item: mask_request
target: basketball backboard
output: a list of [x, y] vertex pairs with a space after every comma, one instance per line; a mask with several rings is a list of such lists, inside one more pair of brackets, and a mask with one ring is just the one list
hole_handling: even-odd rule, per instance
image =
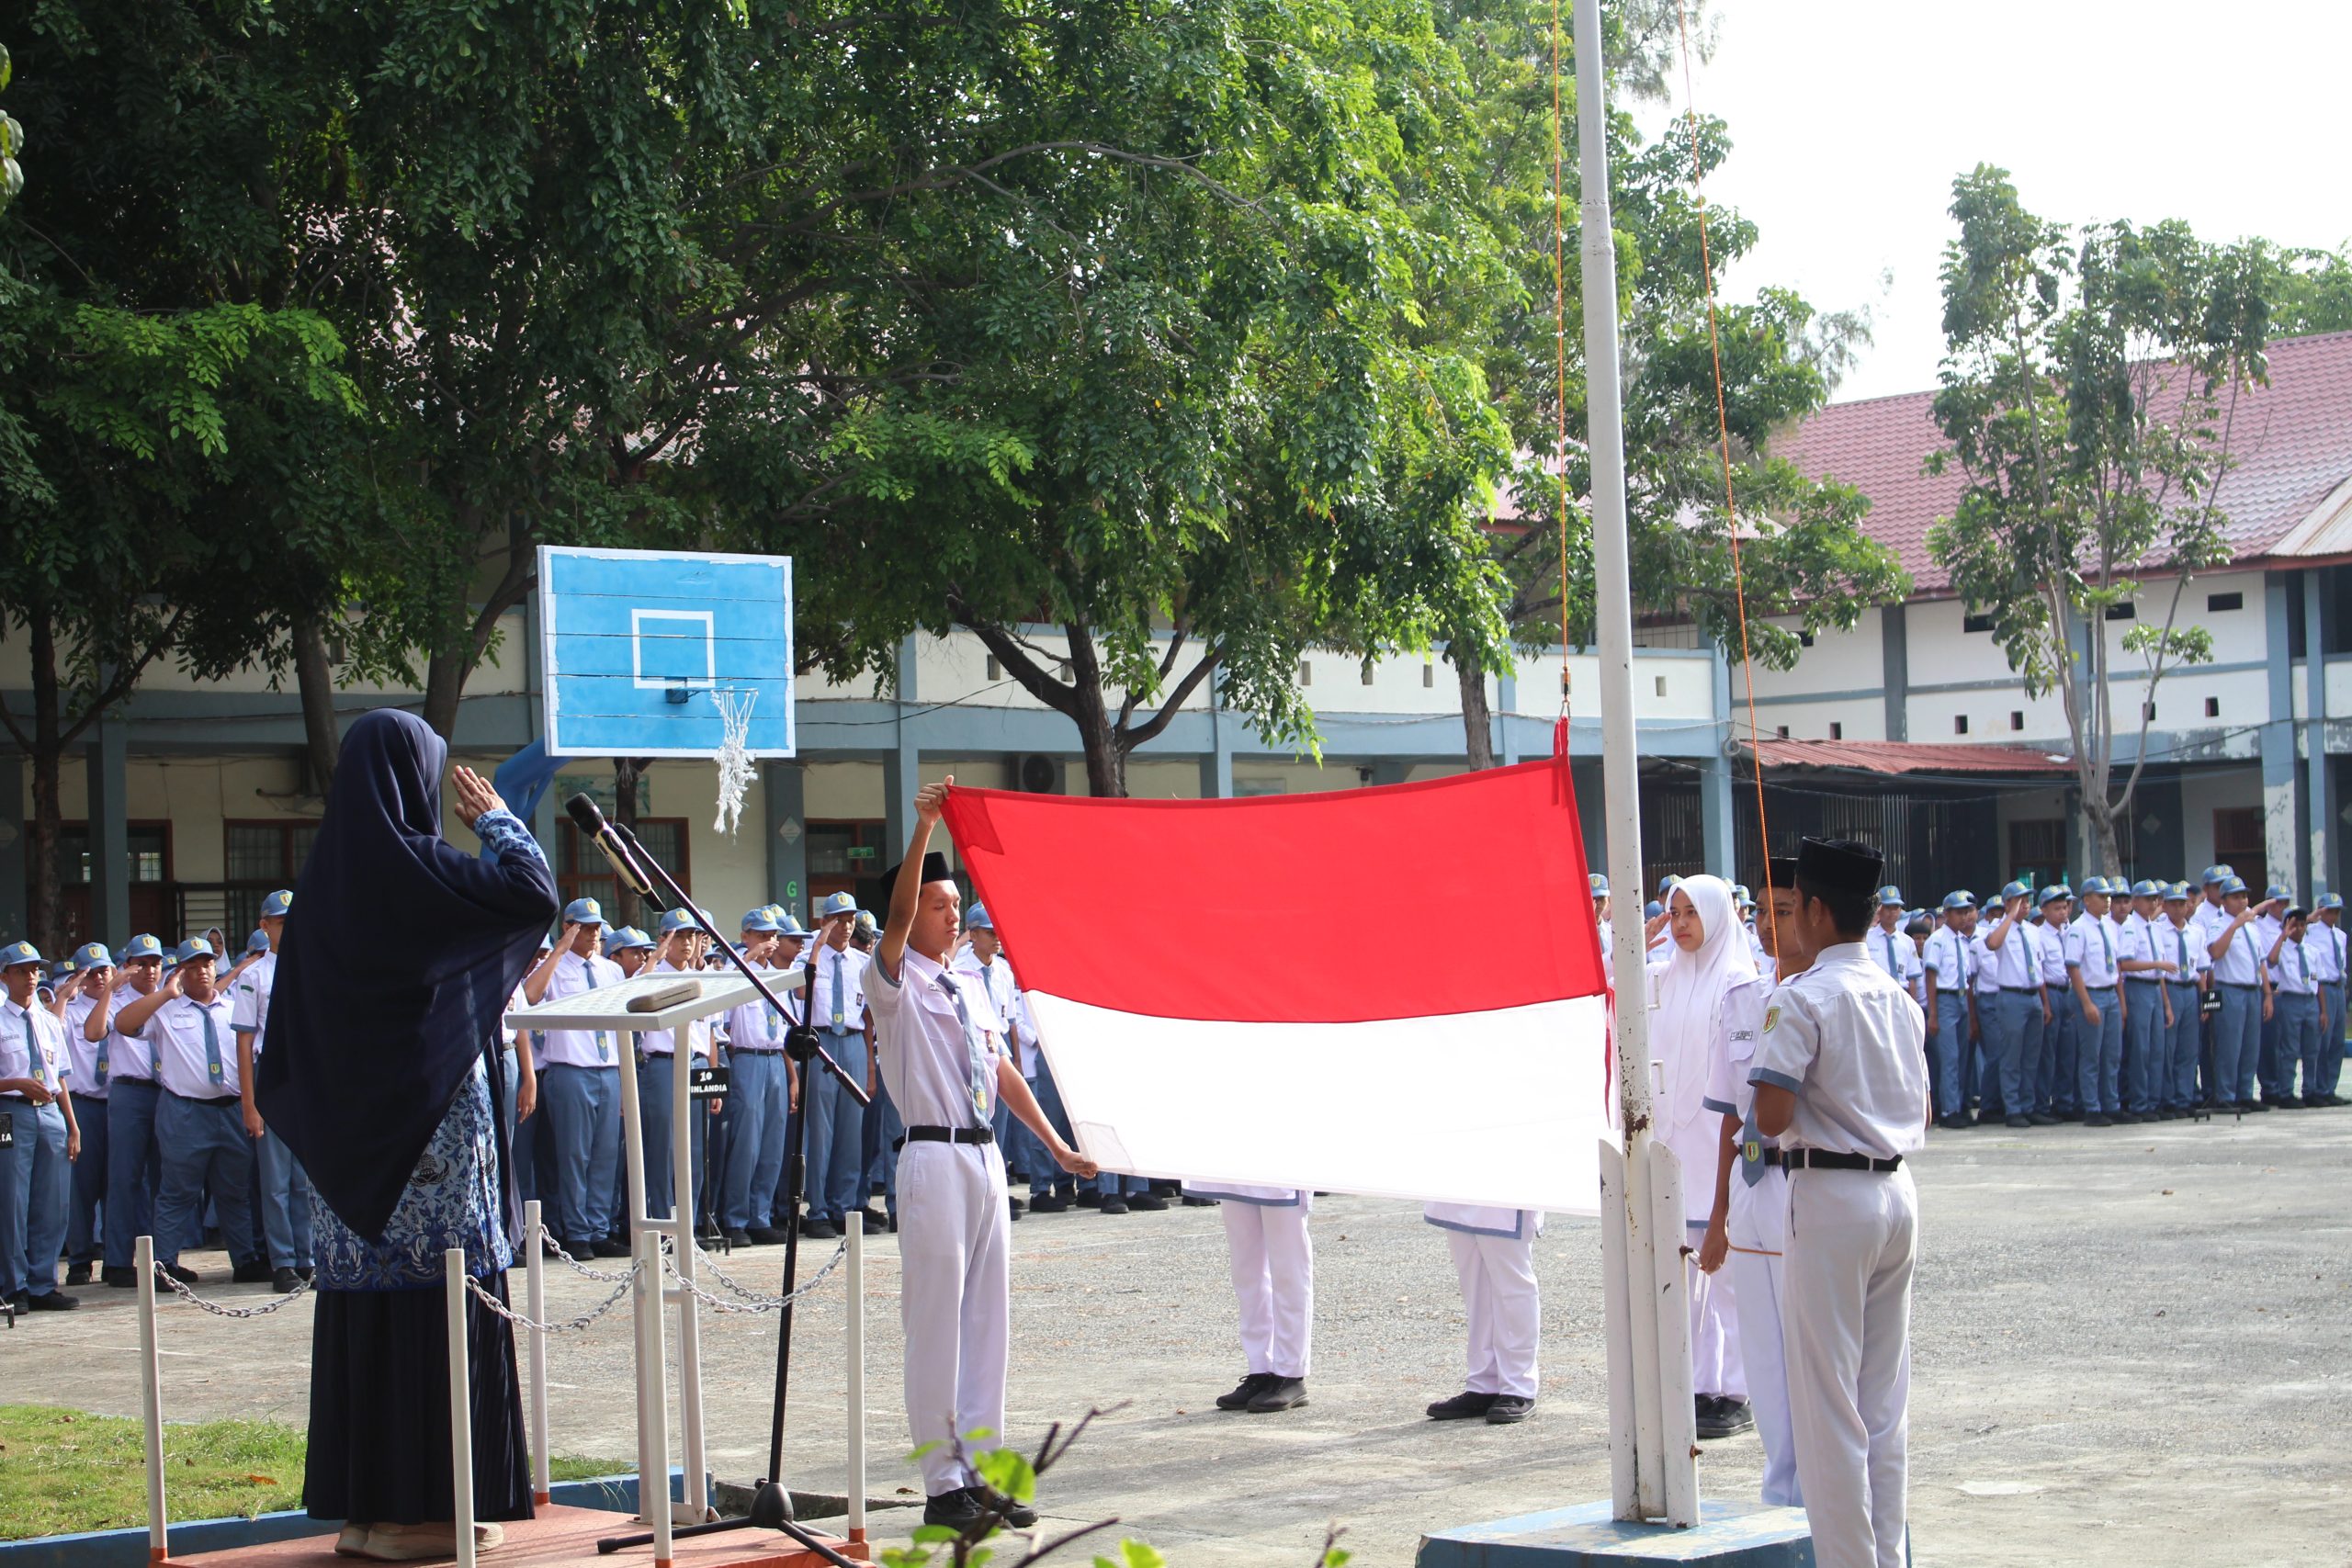
[[543, 547], [538, 551], [537, 602], [542, 642], [546, 748], [551, 755], [708, 759], [718, 753], [725, 735], [720, 705], [730, 693], [752, 703], [744, 750], [753, 757], [790, 757], [795, 750], [790, 558]]

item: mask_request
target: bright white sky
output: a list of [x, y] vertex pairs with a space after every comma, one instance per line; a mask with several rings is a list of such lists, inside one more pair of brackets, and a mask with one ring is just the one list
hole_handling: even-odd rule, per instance
[[[2285, 244], [2337, 248], [2352, 238], [2351, 2], [2304, 0], [2191, 6], [2184, 0], [1980, 0], [1933, 6], [1889, 0], [1716, 0], [1722, 20], [1715, 59], [1695, 75], [1698, 109], [1726, 121], [1736, 150], [1708, 186], [1709, 200], [1735, 206], [1761, 227], [1758, 247], [1720, 284], [1728, 298], [1748, 298], [1763, 283], [1789, 284], [1823, 310], [1870, 305], [1877, 341], [1835, 394], [1839, 401], [1933, 388], [1943, 348], [1937, 267], [1952, 226], [1946, 214], [1951, 179], [1983, 160], [2010, 170], [2029, 211], [2064, 221], [2185, 220], [2208, 241], [2259, 234]], [[1664, 129], [1665, 111], [1642, 111], [1645, 130]]]

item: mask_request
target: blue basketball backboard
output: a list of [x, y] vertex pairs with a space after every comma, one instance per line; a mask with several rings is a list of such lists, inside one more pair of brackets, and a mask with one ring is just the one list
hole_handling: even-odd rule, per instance
[[539, 550], [537, 600], [542, 641], [546, 745], [552, 755], [711, 759], [723, 743], [722, 701], [752, 702], [746, 749], [754, 758], [794, 755], [791, 560], [787, 558], [541, 547]]

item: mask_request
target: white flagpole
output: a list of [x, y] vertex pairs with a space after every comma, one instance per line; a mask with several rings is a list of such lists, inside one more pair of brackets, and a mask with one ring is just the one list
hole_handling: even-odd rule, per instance
[[1631, 1375], [1633, 1431], [1612, 1430], [1612, 1448], [1633, 1455], [1631, 1495], [1619, 1486], [1613, 1510], [1620, 1520], [1660, 1519], [1668, 1514], [1669, 1493], [1695, 1497], [1695, 1483], [1668, 1487], [1667, 1465], [1695, 1471], [1690, 1456], [1665, 1454], [1658, 1321], [1651, 1290], [1660, 1246], [1680, 1247], [1683, 1237], [1657, 1235], [1651, 1201], [1651, 1101], [1642, 855], [1614, 250], [1610, 203], [1606, 89], [1599, 0], [1575, 0], [1574, 17], [1581, 219], [1582, 290], [1599, 660], [1599, 697], [1603, 728], [1603, 784], [1612, 911], [1612, 968], [1617, 987], [1615, 1030], [1623, 1143], [1624, 1276], [1606, 1281], [1608, 1290], [1627, 1293], [1626, 1341], [1611, 1343], [1611, 1359], [1625, 1356]]

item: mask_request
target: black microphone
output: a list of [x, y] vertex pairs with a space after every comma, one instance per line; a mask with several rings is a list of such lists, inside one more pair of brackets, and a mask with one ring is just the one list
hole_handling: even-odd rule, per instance
[[671, 907], [639, 871], [629, 852], [611, 829], [593, 798], [585, 793], [575, 794], [566, 804], [567, 812], [582, 834], [592, 841], [612, 867], [620, 882], [659, 912]]

